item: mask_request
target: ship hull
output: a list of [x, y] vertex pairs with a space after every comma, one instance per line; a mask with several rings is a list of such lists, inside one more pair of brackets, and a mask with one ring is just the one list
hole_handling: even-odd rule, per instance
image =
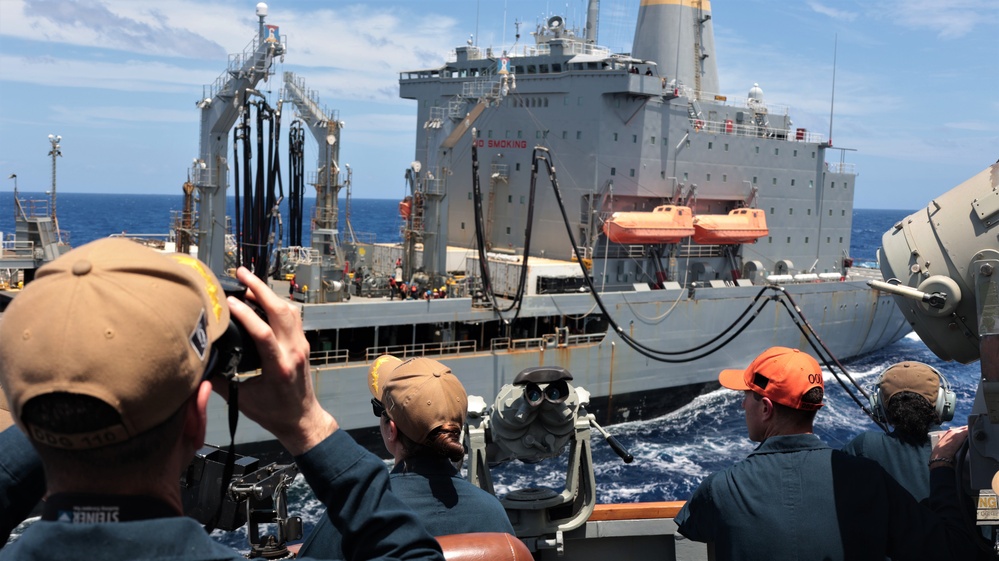
[[[591, 410], [602, 424], [654, 418], [682, 406], [703, 390], [714, 388], [719, 370], [741, 366], [767, 346], [781, 345], [814, 352], [784, 306], [772, 301], [766, 305], [750, 326], [717, 351], [704, 357], [697, 352], [677, 356], [692, 361], [677, 363], [660, 362], [636, 352], [609, 328], [606, 332], [570, 336], [563, 341], [555, 336], [504, 341], [504, 348], [474, 349], [459, 344], [437, 353], [438, 347], [400, 345], [391, 350], [398, 356], [423, 354], [443, 361], [460, 377], [469, 395], [483, 396], [488, 404], [522, 369], [542, 365], [558, 365], [573, 374], [573, 384], [592, 393]], [[712, 287], [599, 293], [608, 311], [622, 329], [646, 346], [664, 350], [683, 350], [702, 345], [727, 329], [760, 292], [761, 286]], [[889, 296], [882, 295], [866, 286], [866, 279], [852, 273], [849, 281], [790, 284], [783, 287], [801, 309], [809, 324], [838, 359], [843, 360], [883, 348], [911, 331]], [[328, 335], [345, 334], [363, 322], [365, 328], [387, 330], [401, 326], [438, 325], [472, 325], [489, 319], [495, 312], [474, 308], [470, 298], [397, 301], [380, 298], [355, 298], [348, 302], [302, 306], [305, 332], [320, 331]], [[363, 357], [323, 365], [315, 358], [312, 369], [316, 391], [324, 407], [336, 415], [342, 427], [368, 442], [376, 432], [377, 418], [371, 414], [366, 379], [369, 365], [378, 352], [377, 347]], [[577, 317], [595, 312], [594, 298], [589, 294], [557, 294], [525, 297], [520, 316], [541, 321], [555, 317]], [[225, 403], [214, 396], [209, 412], [208, 443], [223, 444], [229, 440]], [[260, 445], [274, 438], [251, 421], [241, 418], [236, 443]], [[313, 357], [324, 356], [313, 347]]]

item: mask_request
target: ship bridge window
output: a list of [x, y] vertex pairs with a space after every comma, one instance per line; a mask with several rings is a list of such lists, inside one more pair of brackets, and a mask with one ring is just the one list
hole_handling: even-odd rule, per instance
[[730, 144], [726, 143], [724, 145], [724, 151], [727, 152], [729, 151], [729, 145]]
[[616, 175], [616, 169], [615, 167], [611, 167], [610, 171], [610, 175], [612, 176]]
[[514, 73], [517, 74], [523, 74], [524, 72], [524, 67], [522, 66], [515, 66], [514, 69]]
[[506, 227], [506, 234], [510, 235], [509, 234], [511, 233], [511, 229], [510, 227]]
[[796, 149], [794, 150], [793, 151], [793, 156], [796, 157], [797, 157], [798, 153], [797, 149]]
[[831, 182], [830, 188], [833, 189], [835, 188], [835, 182]]
[[795, 179], [791, 179], [790, 185], [793, 186], [795, 185]]
[[807, 215], [811, 216], [811, 209], [809, 209], [811, 208], [807, 209]]
[[774, 156], [779, 155], [779, 148], [774, 147]]
[[757, 183], [757, 176], [754, 176], [752, 180], [752, 185], [756, 185]]
[[839, 243], [842, 244], [843, 242], [843, 237], [839, 237]]
[[657, 137], [653, 136], [651, 138], [651, 144], [654, 145], [656, 144], [656, 138]]
[[635, 169], [631, 167], [629, 175], [631, 177], [635, 177]]
[[[508, 195], [508, 203], [512, 203], [513, 202], [512, 197], [512, 195]], [[509, 232], [510, 231], [506, 232], [509, 233]]]
[[790, 207], [789, 210], [789, 215], [793, 215], [793, 207]]
[[637, 143], [637, 135], [633, 135], [633, 143]]
[[613, 139], [616, 143], [618, 141], [618, 137], [619, 137], [618, 133], [613, 133]]
[[812, 151], [811, 155], [812, 159], [815, 159], [816, 153], [815, 151]]
[[547, 97], [545, 98], [543, 98], [543, 107], [548, 107], [549, 101]]
[[713, 149], [713, 142], [708, 141], [708, 150]]
[[460, 228], [462, 229], [460, 230], [465, 230], [466, 226], [465, 227], [465, 222], [461, 222]]
[[755, 153], [758, 154], [759, 154], [759, 146], [756, 146], [755, 149]]
[[549, 73], [549, 65], [545, 64], [541, 64], [540, 66], [539, 64], [539, 72], [542, 73]]
[[562, 131], [562, 139], [566, 139], [568, 138], [567, 135], [568, 134], [567, 131]]
[[515, 164], [515, 171], [520, 171], [521, 167], [521, 165], [519, 162]]
[[841, 210], [841, 216], [845, 216], [845, 210]]
[[562, 72], [561, 64], [557, 63], [553, 64], [552, 65], [552, 72], [559, 73], [557, 72]]

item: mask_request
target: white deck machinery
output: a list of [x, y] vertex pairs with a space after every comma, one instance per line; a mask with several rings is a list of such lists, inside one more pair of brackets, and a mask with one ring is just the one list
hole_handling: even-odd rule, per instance
[[999, 487], [999, 166], [998, 162], [934, 200], [923, 209], [902, 220], [883, 236], [879, 257], [881, 270], [887, 282], [871, 281], [873, 288], [894, 294], [896, 303], [927, 347], [942, 359], [968, 363], [980, 359], [981, 377], [968, 423], [970, 433], [967, 452], [958, 455], [959, 473], [970, 473], [970, 489], [965, 489], [975, 499], [978, 525], [992, 527], [995, 544], [995, 530], [999, 523], [999, 507], [994, 489]]
[[[558, 490], [542, 486], [513, 490], [500, 499], [517, 534], [540, 559], [565, 556], [568, 542], [574, 559], [603, 558], [605, 542], [598, 543], [597, 536], [622, 538], [622, 528], [601, 527], [600, 532], [594, 533], [594, 528], [584, 528], [596, 504], [596, 485], [590, 439], [592, 427], [602, 434], [615, 452], [628, 464], [634, 458], [616, 439], [601, 428], [586, 408], [589, 404], [589, 392], [571, 384], [572, 374], [557, 365], [526, 368], [517, 375], [512, 383], [503, 386], [490, 407], [480, 396], [469, 396], [467, 427], [467, 479], [479, 487], [495, 495], [490, 467], [513, 460], [529, 463], [550, 462], [555, 465], [564, 462], [566, 470], [563, 489]], [[643, 534], [651, 543], [671, 536], [660, 528], [638, 528], [631, 523], [631, 531], [639, 530], [628, 537], [637, 543]], [[586, 553], [579, 549], [582, 539], [586, 539]], [[567, 450], [567, 458], [559, 458]]]

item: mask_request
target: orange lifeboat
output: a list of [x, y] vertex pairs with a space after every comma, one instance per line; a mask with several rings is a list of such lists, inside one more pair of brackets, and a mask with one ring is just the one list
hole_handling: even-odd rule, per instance
[[655, 208], [652, 212], [616, 212], [603, 224], [603, 231], [610, 241], [621, 244], [651, 244], [678, 243], [681, 239], [694, 235], [693, 216], [690, 207], [671, 205], [664, 205]]
[[404, 200], [400, 201], [399, 206], [399, 212], [401, 217], [406, 220], [410, 217], [411, 211], [411, 204], [412, 198], [408, 195]]
[[694, 231], [693, 238], [696, 243], [722, 245], [749, 243], [769, 234], [766, 222], [764, 210], [749, 208], [732, 209], [727, 215], [698, 215], [693, 222]]

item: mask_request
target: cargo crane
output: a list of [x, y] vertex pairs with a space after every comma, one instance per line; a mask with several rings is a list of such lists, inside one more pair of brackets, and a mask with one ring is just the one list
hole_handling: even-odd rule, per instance
[[280, 36], [278, 26], [264, 24], [268, 9], [266, 3], [258, 3], [255, 9], [260, 23], [258, 33], [241, 54], [230, 55], [228, 69], [210, 85], [205, 87], [202, 99], [196, 105], [201, 111], [200, 140], [200, 152], [192, 167], [191, 179], [199, 195], [198, 257], [217, 273], [225, 272], [226, 211], [229, 163], [227, 156], [229, 148], [229, 133], [236, 122], [248, 97], [261, 95], [254, 87], [262, 80], [266, 81], [273, 73], [272, 64], [275, 58], [285, 56], [287, 49]]
[[357, 268], [356, 255], [345, 253], [340, 246], [338, 236], [338, 202], [339, 192], [345, 185], [341, 183], [339, 162], [340, 136], [344, 123], [338, 119], [337, 113], [320, 105], [318, 97], [314, 91], [307, 88], [303, 79], [290, 72], [285, 72], [282, 100], [292, 103], [298, 112], [299, 119], [311, 133], [318, 145], [318, 160], [316, 173], [312, 183], [316, 191], [316, 205], [312, 219], [311, 248], [287, 248], [283, 269], [293, 271], [297, 288], [295, 297], [306, 302], [331, 302], [349, 298], [347, 276], [351, 263]]
[[283, 98], [293, 104], [305, 124], [316, 140], [319, 152], [317, 170], [314, 185], [317, 195], [313, 229], [336, 229], [338, 220], [338, 194], [343, 185], [340, 183], [339, 168], [340, 132], [344, 125], [343, 121], [338, 120], [336, 111], [332, 111], [320, 106], [317, 96], [314, 91], [306, 88], [303, 79], [290, 72], [285, 72]]

